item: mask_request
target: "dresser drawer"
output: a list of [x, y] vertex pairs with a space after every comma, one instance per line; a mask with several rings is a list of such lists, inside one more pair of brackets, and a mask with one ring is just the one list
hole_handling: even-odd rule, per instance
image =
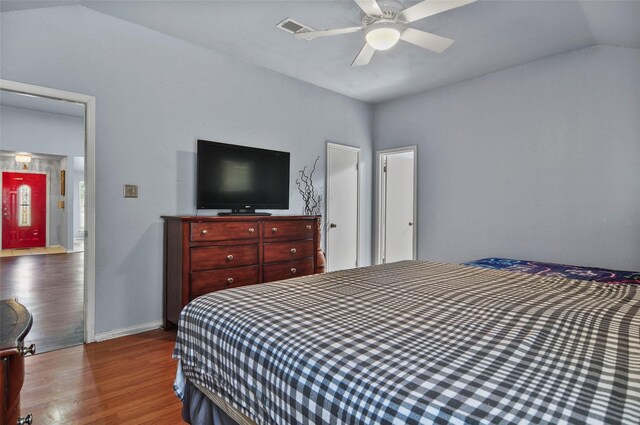
[[190, 248], [191, 262], [190, 270], [192, 272], [212, 269], [229, 268], [244, 266], [253, 265], [258, 263], [258, 244], [247, 244], [245, 245], [232, 245]]
[[191, 299], [210, 292], [229, 288], [255, 284], [259, 283], [258, 274], [258, 266], [233, 268], [211, 271], [195, 272], [191, 274]]
[[314, 243], [312, 239], [307, 239], [305, 240], [299, 240], [280, 242], [264, 243], [264, 255], [263, 260], [265, 263], [269, 263], [293, 260], [301, 259], [314, 256]]
[[196, 222], [190, 224], [190, 239], [192, 242], [203, 241], [222, 241], [243, 239], [258, 240], [258, 221], [254, 222], [222, 222], [218, 223], [206, 222]]
[[315, 221], [309, 220], [272, 220], [264, 223], [264, 232], [263, 234], [265, 239], [283, 238], [296, 239], [313, 238], [314, 234], [314, 225]]
[[282, 263], [272, 264], [263, 266], [263, 281], [267, 282], [285, 279], [312, 274], [314, 269], [314, 263], [313, 258], [306, 259]]

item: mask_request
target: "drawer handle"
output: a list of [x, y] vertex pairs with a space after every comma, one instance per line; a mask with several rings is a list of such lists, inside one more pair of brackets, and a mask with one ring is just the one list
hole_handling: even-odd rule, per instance
[[273, 233], [275, 233], [279, 230], [278, 229], [277, 227], [273, 227], [272, 230]]
[[25, 347], [23, 346], [19, 348], [20, 354], [23, 356], [25, 356], [29, 354], [34, 355], [36, 352], [36, 348], [35, 344], [31, 344], [29, 347]]
[[309, 230], [313, 229], [312, 228], [312, 226], [310, 225], [306, 225], [306, 229]]
[[296, 268], [291, 268], [291, 273], [294, 274], [298, 271], [297, 270]]
[[227, 281], [227, 284], [231, 284], [235, 281], [234, 280], [232, 277], [228, 277], [226, 281]]
[[209, 232], [205, 229], [203, 229], [201, 232], [202, 235], [205, 235]]
[[297, 251], [295, 247], [293, 248], [291, 248], [290, 252], [292, 253], [290, 254], [295, 254]]
[[33, 416], [31, 413], [24, 417], [19, 417], [16, 423], [18, 424], [16, 425], [24, 425], [26, 424], [31, 425], [32, 423]]
[[250, 228], [248, 229], [249, 233], [254, 233], [255, 231], [255, 229], [254, 228]]
[[234, 258], [234, 256], [230, 254], [229, 255], [228, 254], [226, 258], [227, 260], [228, 261], [232, 261]]

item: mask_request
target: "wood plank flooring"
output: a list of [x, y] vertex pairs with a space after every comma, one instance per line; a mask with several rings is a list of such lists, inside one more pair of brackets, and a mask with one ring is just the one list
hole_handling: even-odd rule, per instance
[[17, 298], [20, 303], [26, 306], [33, 316], [33, 327], [26, 340], [27, 344], [35, 342], [39, 353], [83, 343], [83, 293], [84, 253], [80, 253], [18, 256], [0, 258], [0, 295], [2, 299]]
[[171, 357], [176, 335], [174, 331], [159, 330], [152, 331], [96, 343], [73, 347], [25, 358], [26, 377], [21, 400], [21, 412], [23, 416], [30, 412], [34, 415], [34, 424], [123, 425], [166, 425], [181, 424], [181, 404], [173, 392], [173, 382], [177, 363]]

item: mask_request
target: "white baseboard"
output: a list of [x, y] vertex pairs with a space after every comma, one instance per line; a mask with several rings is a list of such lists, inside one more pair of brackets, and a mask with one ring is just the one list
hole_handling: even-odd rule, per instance
[[157, 321], [141, 324], [125, 328], [104, 332], [99, 333], [95, 333], [95, 341], [99, 342], [120, 337], [126, 336], [148, 331], [157, 329], [163, 327], [163, 320]]

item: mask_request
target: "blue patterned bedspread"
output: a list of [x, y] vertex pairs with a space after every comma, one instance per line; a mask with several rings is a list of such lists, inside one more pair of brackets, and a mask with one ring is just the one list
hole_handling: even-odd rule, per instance
[[572, 279], [602, 282], [612, 284], [640, 284], [640, 272], [624, 271], [605, 269], [601, 268], [577, 266], [533, 261], [499, 258], [486, 258], [465, 263], [467, 265], [493, 269], [505, 270], [547, 276], [557, 276]]

